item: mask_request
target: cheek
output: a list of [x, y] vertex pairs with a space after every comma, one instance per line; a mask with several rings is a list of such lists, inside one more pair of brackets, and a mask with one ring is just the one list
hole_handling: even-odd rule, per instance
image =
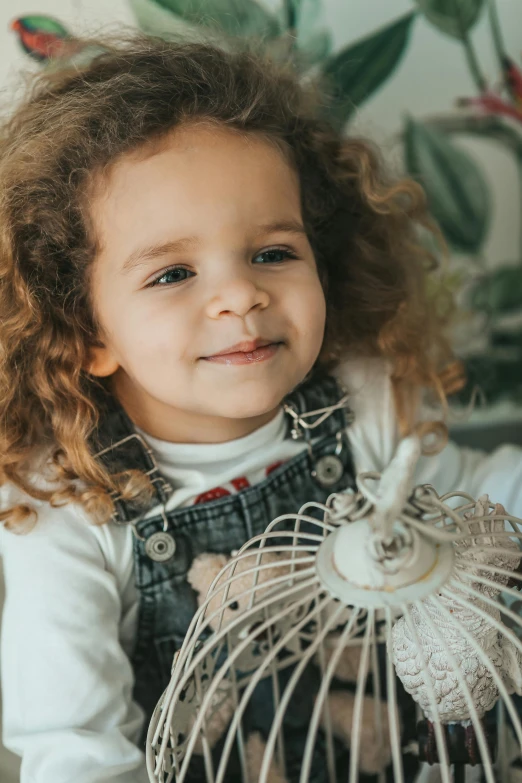
[[172, 347], [176, 344], [181, 343], [193, 329], [190, 317], [190, 309], [178, 301], [173, 301], [167, 289], [156, 296], [147, 297], [140, 305], [133, 307], [129, 316], [133, 329], [140, 331], [149, 336], [154, 333], [155, 343], [159, 346], [169, 345]]
[[109, 310], [110, 326], [113, 342], [119, 353], [123, 362], [137, 372], [139, 367], [143, 368], [169, 357], [171, 362], [183, 343], [183, 325], [173, 316], [172, 307], [167, 307], [166, 301], [160, 303], [159, 298], [150, 297], [130, 304], [122, 300], [113, 299]]
[[294, 313], [294, 320], [297, 320], [303, 329], [308, 333], [315, 334], [323, 331], [326, 317], [326, 304], [323, 290], [318, 278], [310, 274], [309, 278], [304, 280], [301, 285], [296, 287], [292, 296], [292, 306]]

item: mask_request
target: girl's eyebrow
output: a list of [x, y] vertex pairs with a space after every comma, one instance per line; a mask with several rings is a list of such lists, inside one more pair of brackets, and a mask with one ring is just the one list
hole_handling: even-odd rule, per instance
[[[137, 249], [130, 254], [122, 266], [121, 271], [123, 274], [127, 274], [132, 270], [145, 264], [150, 260], [173, 252], [186, 250], [199, 244], [201, 239], [196, 236], [189, 236], [173, 241], [169, 241], [159, 244]], [[301, 222], [292, 220], [279, 221], [268, 223], [257, 227], [256, 238], [260, 235], [270, 233], [283, 232], [306, 237], [307, 233]]]

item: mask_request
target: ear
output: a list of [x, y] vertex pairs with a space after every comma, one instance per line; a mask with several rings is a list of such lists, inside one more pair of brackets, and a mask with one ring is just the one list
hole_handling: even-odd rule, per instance
[[191, 567], [187, 574], [187, 580], [198, 594], [200, 599], [204, 599], [213, 580], [227, 563], [228, 559], [224, 554], [206, 553], [202, 553], [193, 560]]
[[88, 353], [88, 357], [84, 365], [84, 369], [89, 373], [98, 377], [104, 377], [114, 374], [119, 367], [119, 363], [114, 358], [108, 348], [104, 346], [91, 346]]

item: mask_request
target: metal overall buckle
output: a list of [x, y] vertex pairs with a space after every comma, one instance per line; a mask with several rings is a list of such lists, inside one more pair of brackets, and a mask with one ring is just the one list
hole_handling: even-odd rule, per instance
[[[163, 520], [163, 531], [152, 534], [148, 539], [143, 536], [137, 531], [137, 525], [148, 512], [149, 508], [136, 519], [128, 522], [120, 520], [118, 512], [113, 512], [110, 519], [117, 525], [123, 525], [130, 524], [135, 537], [145, 542], [145, 548], [148, 555], [154, 560], [161, 562], [168, 560], [173, 556], [176, 548], [176, 543], [173, 537], [168, 533], [169, 523], [165, 511], [166, 503], [162, 503], [160, 512]], [[161, 475], [153, 452], [139, 433], [133, 433], [95, 454], [94, 458], [100, 456], [129, 441], [134, 438], [138, 440], [152, 462], [153, 467], [145, 473], [153, 483], [158, 483], [166, 494], [170, 495], [173, 490], [172, 485]], [[110, 494], [114, 501], [121, 500], [123, 496], [112, 490]]]
[[[345, 387], [341, 386], [344, 394], [342, 398], [335, 404], [301, 414], [296, 408], [295, 403], [285, 403], [282, 408], [293, 418], [293, 425], [291, 431], [291, 437], [295, 440], [305, 436], [308, 451], [312, 465], [311, 476], [322, 486], [327, 488], [337, 483], [342, 476], [344, 469], [343, 461], [339, 458], [343, 447], [343, 433], [340, 429], [336, 434], [337, 445], [333, 454], [325, 455], [316, 460], [310, 438], [310, 431], [326, 420], [334, 411], [347, 406], [349, 394]], [[353, 412], [347, 408], [347, 420], [349, 424], [354, 419]], [[308, 423], [305, 419], [313, 416], [319, 417], [312, 423]]]

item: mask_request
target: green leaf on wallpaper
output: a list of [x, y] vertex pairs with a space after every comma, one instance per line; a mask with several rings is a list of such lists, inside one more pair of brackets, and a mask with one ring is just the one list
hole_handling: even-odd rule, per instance
[[470, 393], [474, 386], [480, 387], [488, 404], [503, 400], [509, 399], [515, 402], [522, 403], [522, 382], [520, 370], [520, 355], [518, 361], [490, 353], [477, 356], [471, 356], [464, 359], [467, 381], [466, 387], [454, 396], [463, 405], [469, 405]]
[[218, 30], [232, 36], [255, 36], [271, 38], [280, 34], [281, 30], [279, 22], [276, 16], [270, 12], [255, 0], [153, 0], [156, 4], [170, 13], [174, 14], [192, 25], [198, 25]]
[[300, 60], [302, 67], [309, 67], [323, 60], [330, 54], [332, 47], [332, 37], [329, 31], [325, 30], [318, 30], [316, 33], [305, 40], [298, 40], [298, 48], [300, 55]]
[[470, 296], [471, 306], [475, 309], [497, 314], [506, 314], [522, 310], [522, 265], [505, 265], [494, 270], [481, 279], [474, 285]]
[[283, 28], [288, 28], [290, 25], [297, 29], [303, 38], [310, 37], [321, 25], [321, 20], [323, 8], [323, 4], [322, 0], [286, 0], [279, 5], [276, 12]]
[[288, 0], [288, 2], [280, 5], [277, 13], [282, 30], [287, 29], [292, 26], [296, 40], [296, 59], [299, 69], [303, 70], [326, 58], [330, 54], [332, 47], [332, 36], [329, 30], [324, 26], [323, 11], [323, 4], [321, 0]]
[[410, 31], [416, 12], [412, 12], [372, 34], [348, 46], [331, 56], [322, 64], [321, 69], [324, 85], [332, 99], [332, 103], [328, 109], [328, 118], [341, 128], [356, 109], [380, 87], [391, 75], [400, 61], [406, 49]]
[[161, 7], [153, 0], [126, 0], [135, 18], [137, 24], [140, 29], [149, 34], [167, 38], [171, 35], [196, 38], [201, 37], [201, 31], [196, 27], [189, 24], [179, 17]]
[[414, 0], [429, 21], [441, 31], [460, 40], [476, 23], [481, 13], [484, 2], [480, 0]]
[[454, 249], [467, 253], [478, 253], [486, 237], [490, 222], [491, 208], [489, 188], [480, 170], [471, 157], [458, 147], [454, 145], [444, 133], [408, 118], [406, 124], [404, 135], [405, 162], [408, 172], [420, 182], [426, 191], [428, 202], [432, 215], [438, 222], [448, 242]]
[[[494, 328], [491, 333], [491, 344], [494, 349], [504, 349], [516, 351], [520, 352], [520, 359], [522, 363], [522, 329], [518, 328], [512, 329], [502, 329]], [[521, 383], [522, 381], [522, 372], [521, 374]]]

